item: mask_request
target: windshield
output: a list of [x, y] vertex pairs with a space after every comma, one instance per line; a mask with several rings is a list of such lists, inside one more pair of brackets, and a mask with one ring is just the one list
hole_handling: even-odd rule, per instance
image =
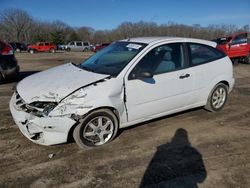
[[79, 65], [82, 69], [89, 71], [95, 72], [96, 73], [105, 74], [113, 76], [117, 76], [128, 63], [146, 46], [146, 44], [130, 42], [115, 42], [97, 53]]

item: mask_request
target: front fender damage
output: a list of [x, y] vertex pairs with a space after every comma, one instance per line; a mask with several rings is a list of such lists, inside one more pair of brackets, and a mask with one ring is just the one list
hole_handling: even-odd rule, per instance
[[124, 94], [123, 95], [124, 90], [122, 85], [122, 87], [118, 84], [114, 87], [113, 83], [111, 88], [109, 84], [105, 84], [108, 79], [103, 80], [92, 84], [82, 88], [69, 95], [61, 101], [58, 105], [49, 115], [55, 117], [61, 117], [66, 116], [71, 118], [77, 121], [85, 116], [91, 111], [95, 109], [102, 108], [110, 108], [115, 109], [119, 119], [125, 111], [123, 98]]

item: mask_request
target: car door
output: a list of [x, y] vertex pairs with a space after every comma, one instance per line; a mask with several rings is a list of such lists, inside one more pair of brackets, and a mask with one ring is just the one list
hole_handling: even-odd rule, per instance
[[[149, 119], [183, 109], [189, 104], [189, 99], [194, 86], [194, 82], [192, 74], [192, 69], [185, 68], [186, 64], [184, 50], [184, 45], [181, 43], [172, 43], [158, 46], [148, 52], [135, 66], [125, 79], [126, 99], [126, 106], [128, 114], [128, 122]], [[150, 73], [154, 76], [151, 78], [139, 78], [142, 73]]]
[[83, 42], [78, 41], [77, 43], [76, 41], [76, 51], [83, 51]]
[[37, 50], [38, 48], [38, 51], [43, 51], [44, 45], [44, 43], [39, 43], [38, 46]]

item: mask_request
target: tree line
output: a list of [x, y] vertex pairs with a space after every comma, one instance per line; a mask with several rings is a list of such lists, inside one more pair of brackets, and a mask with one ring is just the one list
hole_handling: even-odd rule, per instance
[[84, 26], [80, 27], [72, 27], [65, 23], [59, 20], [51, 21], [53, 22], [41, 21], [35, 19], [24, 10], [11, 8], [12, 9], [5, 9], [0, 15], [0, 39], [9, 42], [23, 42], [27, 44], [45, 41], [49, 41], [58, 44], [65, 44], [69, 42], [78, 40], [83, 41], [89, 41], [93, 44], [109, 42], [115, 41], [120, 39], [136, 37], [151, 36], [166, 36], [187, 37], [205, 39], [209, 40], [234, 33], [243, 31], [250, 32], [250, 24], [242, 26], [244, 27], [239, 27], [233, 24], [228, 24], [210, 25], [206, 27], [203, 27], [199, 24], [195, 24], [191, 26], [172, 22], [168, 22], [160, 25], [153, 22], [146, 22], [142, 21], [134, 23], [130, 22], [122, 22], [117, 28], [110, 30], [96, 30], [92, 28]]

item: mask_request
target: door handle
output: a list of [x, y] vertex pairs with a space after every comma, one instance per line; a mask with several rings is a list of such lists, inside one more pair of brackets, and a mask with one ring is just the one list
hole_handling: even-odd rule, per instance
[[190, 77], [190, 74], [187, 74], [179, 76], [180, 79], [182, 79]]

